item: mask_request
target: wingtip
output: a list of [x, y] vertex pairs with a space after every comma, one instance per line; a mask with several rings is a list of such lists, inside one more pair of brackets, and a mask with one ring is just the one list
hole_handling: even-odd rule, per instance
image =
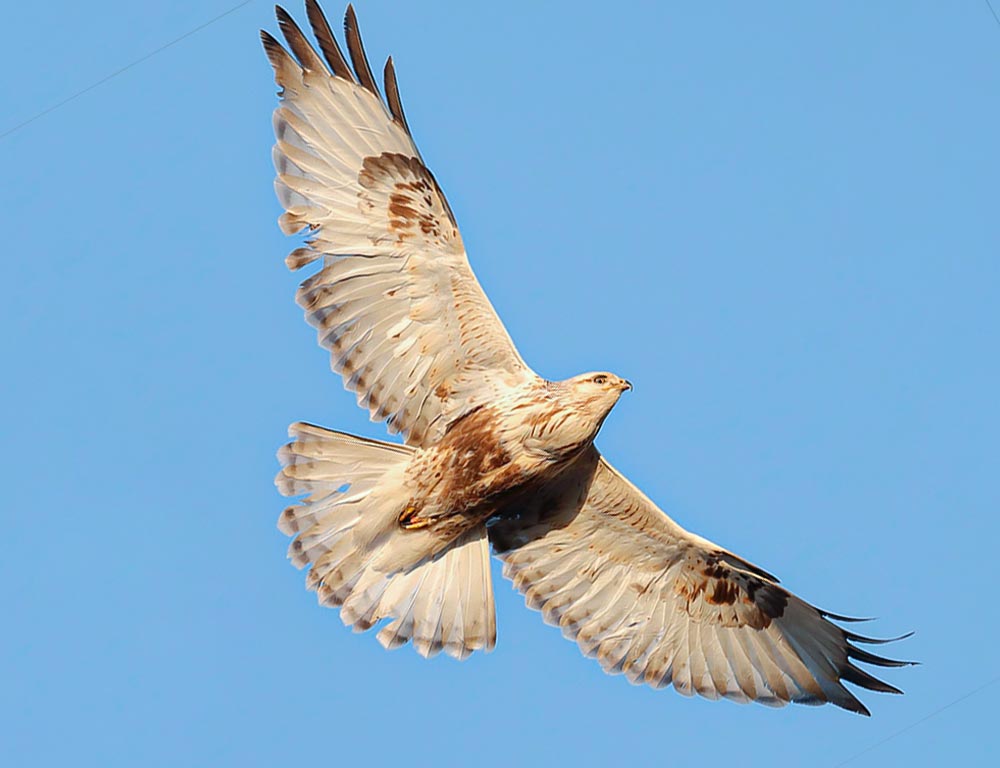
[[286, 63], [287, 53], [281, 43], [272, 35], [267, 30], [261, 29], [259, 34], [262, 45], [269, 62], [274, 70], [276, 79], [279, 85], [283, 85], [280, 81], [280, 73], [283, 67]]
[[915, 631], [911, 631], [898, 636], [887, 638], [875, 638], [859, 634], [841, 629], [844, 635], [847, 640], [854, 642], [873, 645], [881, 645], [896, 642], [907, 639], [915, 634]]
[[262, 43], [266, 49], [274, 46], [281, 47], [280, 44], [273, 35], [264, 29], [259, 29], [259, 35]]
[[826, 700], [838, 707], [852, 713], [867, 717], [871, 717], [871, 712], [854, 694], [841, 684], [837, 685], [837, 695], [827, 698]]
[[850, 658], [855, 659], [863, 663], [885, 668], [896, 668], [915, 665], [917, 662], [905, 660], [899, 660], [881, 656], [874, 654], [852, 645], [848, 643], [847, 648], [847, 654]]
[[404, 130], [408, 135], [412, 135], [406, 119], [399, 92], [398, 83], [395, 71], [393, 58], [390, 54], [387, 59], [383, 71], [383, 81], [386, 97], [386, 102], [394, 119]]
[[327, 19], [317, 0], [306, 0], [306, 11], [308, 19], [321, 50], [334, 75], [353, 82], [353, 75], [330, 27]]
[[866, 689], [878, 692], [885, 693], [902, 694], [902, 691], [894, 686], [873, 676], [852, 664], [849, 663], [845, 665], [840, 674], [841, 680], [845, 681]]
[[381, 99], [378, 88], [371, 71], [361, 36], [359, 26], [353, 5], [349, 4], [345, 13], [344, 27], [348, 50], [355, 75], [359, 84], [377, 97]]
[[859, 623], [873, 621], [879, 617], [853, 617], [837, 614], [820, 608], [816, 608], [824, 618], [831, 619], [835, 621], [851, 623]]
[[292, 18], [290, 14], [283, 6], [276, 4], [274, 7], [275, 16], [279, 24], [292, 22]]

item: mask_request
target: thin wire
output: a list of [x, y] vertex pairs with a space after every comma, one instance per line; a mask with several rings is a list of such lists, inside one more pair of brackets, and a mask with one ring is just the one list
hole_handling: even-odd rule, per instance
[[991, 0], [985, 0], [986, 3], [990, 11], [999, 27], [1000, 25], [1000, 18], [997, 14], [990, 1]]
[[[1000, 674], [985, 683], [941, 707], [909, 725], [897, 731], [837, 764], [833, 768], [840, 768], [902, 734], [907, 732], [953, 706], [969, 698], [1000, 681]], [[997, 24], [1000, 27], [1000, 19], [990, 0], [983, 0]]]
[[88, 86], [16, 125], [0, 135], [0, 141], [44, 116], [56, 110], [132, 68], [204, 29], [249, 4], [252, 0], [244, 0], [244, 1], [178, 37], [166, 43]]
[[904, 733], [909, 731], [953, 706], [967, 699], [1000, 681], [1000, 674], [985, 683], [928, 714], [907, 726], [895, 732], [835, 765], [834, 768], [839, 768], [851, 762]]

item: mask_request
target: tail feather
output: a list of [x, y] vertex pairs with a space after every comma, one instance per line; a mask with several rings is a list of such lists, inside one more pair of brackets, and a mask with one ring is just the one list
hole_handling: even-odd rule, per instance
[[415, 648], [422, 656], [429, 657], [441, 652], [461, 660], [477, 650], [492, 651], [496, 641], [495, 610], [489, 560], [489, 546], [484, 527], [467, 531], [449, 549], [403, 576], [397, 576], [381, 598], [381, 606], [396, 618], [379, 631], [377, 638], [386, 649], [394, 649], [412, 640]]
[[406, 498], [398, 489], [413, 449], [400, 445], [364, 439], [301, 423], [291, 425], [289, 433], [294, 440], [278, 452], [283, 467], [275, 482], [284, 495], [307, 495], [302, 502], [284, 509], [277, 525], [282, 532], [296, 537], [289, 546], [289, 557], [298, 568], [310, 566], [305, 583], [323, 605], [339, 608], [343, 622], [361, 632], [389, 618], [376, 637], [388, 649], [411, 642], [422, 656], [432, 656], [442, 651], [462, 660], [476, 650], [491, 650], [495, 645], [496, 627], [486, 526], [471, 529], [444, 548], [427, 549], [426, 531], [401, 531], [396, 520]]

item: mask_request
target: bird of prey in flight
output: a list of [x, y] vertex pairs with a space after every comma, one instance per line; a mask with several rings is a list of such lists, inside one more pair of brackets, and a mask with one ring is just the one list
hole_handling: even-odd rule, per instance
[[495, 646], [496, 626], [489, 557], [491, 546], [527, 603], [609, 672], [656, 688], [671, 685], [682, 694], [770, 704], [831, 702], [852, 712], [869, 713], [844, 683], [882, 692], [900, 692], [856, 665], [901, 666], [860, 646], [884, 641], [862, 636], [833, 623], [852, 620], [816, 608], [783, 588], [774, 576], [714, 543], [683, 529], [605, 460], [592, 441], [629, 382], [610, 372], [591, 372], [560, 381], [544, 380], [523, 361], [470, 268], [466, 250], [447, 199], [417, 149], [402, 108], [392, 58], [385, 63], [382, 95], [366, 58], [354, 10], [346, 8], [346, 57], [316, 0], [306, 0], [306, 10], [317, 48], [280, 6], [276, 17], [287, 48], [265, 31], [261, 37], [280, 89], [280, 103], [273, 115], [277, 196], [285, 210], [278, 221], [285, 234], [305, 233], [307, 239], [285, 259], [292, 271], [319, 263], [297, 292], [297, 300], [357, 403], [404, 438], [402, 444], [361, 438], [304, 423], [292, 424], [276, 482], [283, 495], [302, 497], [280, 515], [279, 528], [293, 538], [288, 554], [322, 605], [337, 607], [344, 622], [359, 632], [378, 625], [377, 638], [387, 649], [410, 643], [425, 657], [442, 651], [458, 659]]

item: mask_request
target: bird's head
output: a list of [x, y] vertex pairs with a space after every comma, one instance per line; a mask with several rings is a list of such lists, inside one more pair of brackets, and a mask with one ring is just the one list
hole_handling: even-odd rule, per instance
[[602, 421], [614, 406], [623, 392], [632, 389], [632, 384], [627, 380], [609, 372], [591, 372], [576, 376], [563, 382], [571, 392], [576, 406], [581, 409], [592, 413]]
[[557, 400], [561, 408], [554, 412], [549, 412], [548, 421], [540, 431], [544, 436], [547, 451], [551, 454], [565, 456], [573, 455], [594, 440], [605, 419], [624, 391], [632, 389], [630, 382], [610, 372], [590, 372], [561, 381], [548, 383], [549, 396]]

